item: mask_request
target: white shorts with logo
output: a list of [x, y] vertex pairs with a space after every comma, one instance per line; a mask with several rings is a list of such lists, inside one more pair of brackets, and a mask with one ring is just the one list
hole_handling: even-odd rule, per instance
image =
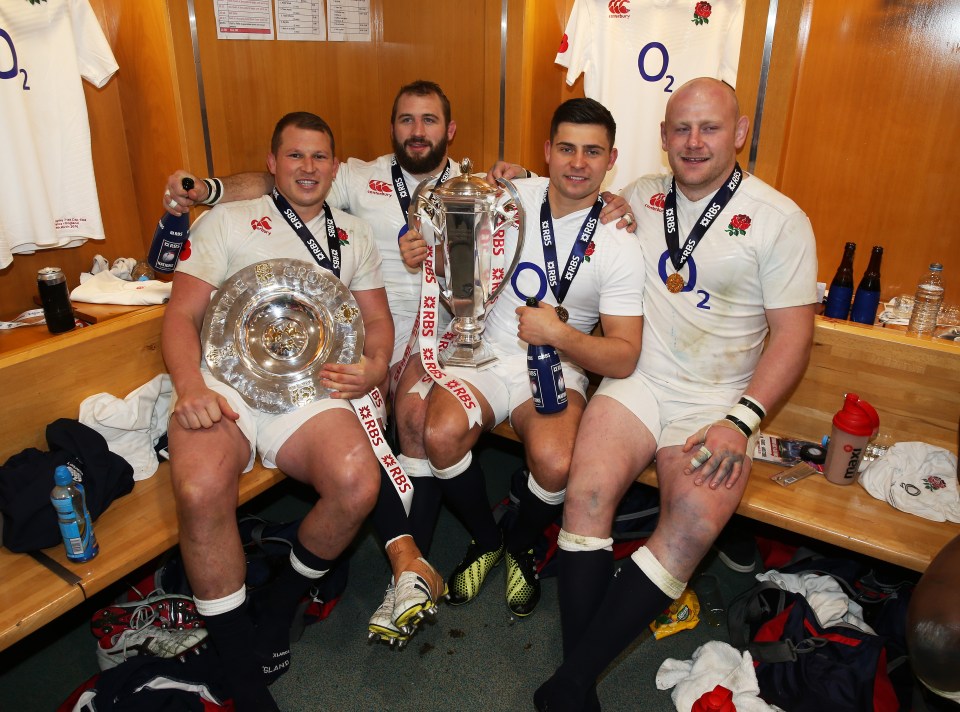
[[[258, 411], [250, 407], [235, 389], [215, 378], [205, 367], [201, 367], [201, 373], [207, 386], [226, 399], [231, 408], [239, 414], [237, 424], [250, 446], [249, 460], [243, 472], [249, 471], [253, 466], [257, 452], [265, 468], [275, 468], [277, 454], [286, 441], [291, 436], [313, 416], [325, 411], [335, 409], [344, 409], [354, 412], [349, 401], [328, 398], [310, 403], [292, 412], [280, 414], [269, 414]], [[174, 392], [174, 398], [171, 404], [171, 413], [176, 401]]]
[[[525, 353], [501, 358], [491, 366], [479, 371], [475, 369], [462, 367], [443, 367], [445, 373], [467, 382], [475, 395], [481, 395], [487, 400], [494, 414], [495, 423], [499, 424], [508, 418], [515, 409], [532, 397]], [[567, 361], [562, 361], [563, 377], [566, 390], [577, 392], [586, 399], [587, 377], [579, 366]]]
[[[625, 379], [604, 378], [595, 394], [613, 398], [635, 415], [655, 438], [658, 450], [665, 447], [683, 445], [686, 439], [705, 426], [723, 419], [742, 394], [740, 390], [718, 389], [703, 392], [696, 403], [692, 403], [689, 394], [681, 394], [656, 384], [640, 372], [636, 371]], [[746, 454], [751, 457], [758, 433], [748, 439]]]

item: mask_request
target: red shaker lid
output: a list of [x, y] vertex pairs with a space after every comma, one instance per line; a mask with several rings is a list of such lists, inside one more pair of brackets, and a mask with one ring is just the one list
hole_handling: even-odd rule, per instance
[[714, 689], [703, 694], [692, 706], [691, 712], [736, 712], [736, 708], [732, 699], [733, 695], [732, 691], [726, 688], [721, 685], [717, 685]]
[[875, 409], [868, 403], [860, 399], [856, 393], [847, 393], [845, 397], [842, 409], [836, 413], [832, 421], [834, 426], [843, 431], [853, 435], [871, 437], [875, 436], [879, 428], [879, 417]]

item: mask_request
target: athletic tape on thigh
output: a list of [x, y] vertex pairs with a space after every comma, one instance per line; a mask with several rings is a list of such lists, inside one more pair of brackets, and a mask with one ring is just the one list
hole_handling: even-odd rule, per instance
[[409, 514], [413, 496], [413, 483], [406, 473], [401, 463], [388, 445], [380, 424], [386, 418], [383, 400], [378, 389], [374, 388], [370, 393], [357, 399], [352, 399], [350, 403], [359, 419], [378, 460], [383, 467], [394, 486], [407, 514]]

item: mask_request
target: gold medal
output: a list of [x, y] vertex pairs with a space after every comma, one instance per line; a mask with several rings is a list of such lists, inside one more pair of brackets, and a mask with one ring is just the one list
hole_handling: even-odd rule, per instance
[[555, 308], [556, 313], [560, 321], [564, 323], [568, 322], [569, 315], [568, 310], [561, 305], [557, 305]]
[[666, 286], [669, 292], [674, 293], [678, 293], [685, 287], [685, 280], [677, 273], [673, 273], [668, 276], [666, 280]]

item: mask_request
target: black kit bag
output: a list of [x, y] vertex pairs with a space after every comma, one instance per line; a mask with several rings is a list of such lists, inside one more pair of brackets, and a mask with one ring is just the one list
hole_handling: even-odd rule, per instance
[[866, 632], [852, 625], [841, 623], [825, 628], [803, 595], [784, 591], [771, 582], [762, 582], [730, 602], [729, 627], [732, 645], [752, 653], [762, 699], [791, 712], [896, 712], [901, 708], [888, 671], [902, 663], [904, 658], [889, 664], [886, 637]]

